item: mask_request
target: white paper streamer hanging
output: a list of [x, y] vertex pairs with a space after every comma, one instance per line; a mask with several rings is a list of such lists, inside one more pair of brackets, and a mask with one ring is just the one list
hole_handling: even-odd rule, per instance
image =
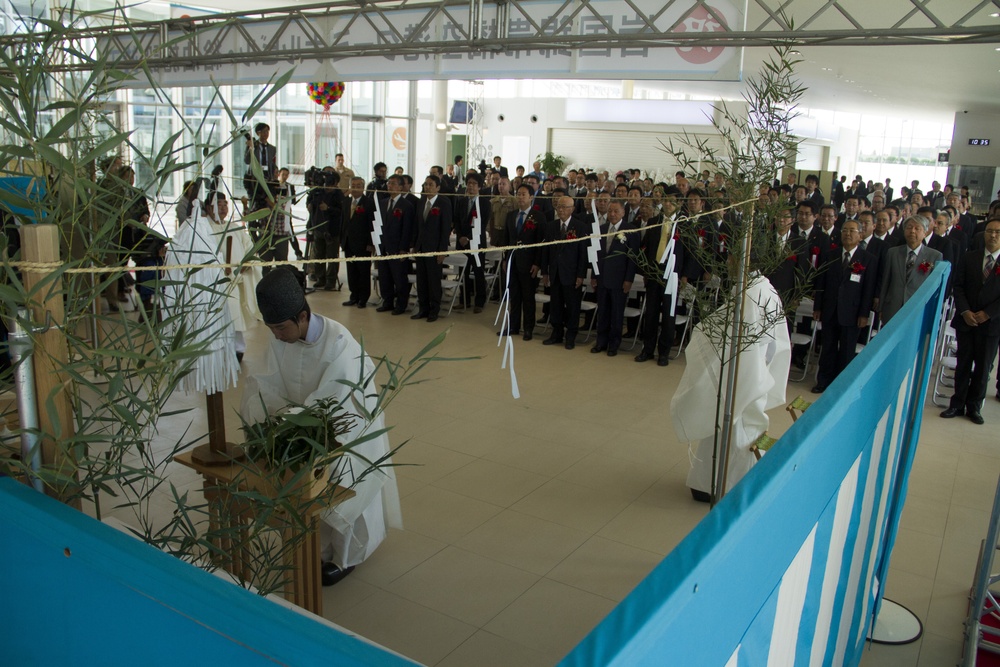
[[513, 256], [513, 251], [508, 255], [506, 279], [504, 293], [501, 299], [494, 325], [500, 322], [502, 313], [502, 322], [500, 332], [508, 334], [499, 336], [498, 345], [505, 344], [501, 365], [501, 369], [506, 368], [509, 360], [512, 396], [516, 399], [520, 397], [514, 366], [514, 358], [513, 337], [509, 335], [510, 315], [509, 311], [510, 299], [509, 282]]
[[598, 260], [598, 254], [601, 242], [600, 235], [600, 229], [599, 220], [596, 208], [596, 197], [591, 200], [591, 206], [594, 223], [590, 238], [590, 244], [587, 250], [588, 255], [588, 259], [592, 266], [592, 272], [593, 276], [599, 275]]
[[373, 222], [372, 239], [376, 255], [381, 255], [380, 244], [381, 244], [382, 228], [382, 215], [379, 201], [378, 192], [374, 190], [373, 195], [375, 210], [375, 214]]
[[675, 316], [676, 310], [678, 291], [678, 284], [677, 275], [674, 270], [676, 257], [674, 252], [676, 240], [673, 235], [673, 230], [674, 222], [670, 221], [669, 227], [666, 223], [661, 229], [661, 234], [669, 234], [667, 243], [664, 249], [663, 255], [658, 259], [659, 263], [665, 264], [665, 268], [663, 277], [666, 280], [664, 294], [671, 296], [671, 317]]
[[[472, 231], [472, 235], [470, 239], [470, 248], [475, 251], [478, 251], [480, 247], [479, 243], [482, 227], [479, 208], [478, 197], [474, 197], [474, 202]], [[481, 266], [480, 253], [476, 252], [472, 255], [477, 267]]]

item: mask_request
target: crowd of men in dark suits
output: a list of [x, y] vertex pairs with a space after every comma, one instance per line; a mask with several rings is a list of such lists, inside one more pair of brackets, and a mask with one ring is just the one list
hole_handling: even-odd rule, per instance
[[[712, 268], [704, 262], [705, 251], [724, 260], [730, 236], [724, 176], [703, 174], [698, 182], [679, 171], [673, 184], [653, 183], [636, 170], [616, 174], [577, 172], [545, 179], [518, 166], [512, 191], [498, 158], [493, 167], [468, 171], [460, 183], [454, 169], [435, 167], [423, 181], [421, 198], [412, 192], [413, 179], [403, 173], [386, 177], [385, 164], [377, 165], [375, 178], [366, 186], [361, 178], [352, 178], [341, 209], [340, 240], [346, 256], [432, 254], [414, 259], [393, 259], [379, 263], [380, 312], [406, 313], [411, 289], [410, 274], [416, 274], [417, 306], [410, 318], [434, 322], [440, 316], [442, 267], [453, 233], [457, 250], [478, 249], [464, 268], [465, 305], [481, 313], [488, 299], [483, 250], [492, 244], [512, 248], [502, 260], [510, 301], [508, 325], [497, 334], [532, 340], [536, 321], [536, 294], [541, 286], [550, 297], [545, 314], [552, 331], [543, 344], [575, 348], [581, 325], [582, 299], [596, 300], [596, 341], [590, 352], [617, 356], [624, 336], [636, 335], [643, 343], [634, 361], [667, 365], [676, 337], [675, 317], [686, 305], [676, 302], [685, 286], [704, 288], [712, 283]], [[914, 182], [901, 199], [892, 199], [892, 188], [878, 183], [870, 192], [858, 178], [847, 188], [834, 187], [827, 204], [816, 177], [809, 175], [804, 183], [768, 184], [760, 188], [760, 201], [778, 211], [763, 238], [767, 249], [787, 258], [770, 269], [767, 276], [784, 300], [790, 327], [809, 328], [810, 322], [794, 322], [800, 297], [813, 298], [812, 320], [821, 323], [819, 368], [813, 392], [821, 393], [855, 356], [856, 344], [891, 319], [941, 260], [955, 267], [948, 288], [958, 308], [972, 309], [972, 320], [959, 310], [954, 322], [959, 338], [961, 372], [956, 381], [968, 384], [943, 417], [964, 414], [979, 424], [986, 379], [998, 348], [1000, 293], [990, 301], [999, 278], [983, 272], [993, 229], [968, 213], [958, 191], [935, 183], [925, 197]], [[371, 295], [371, 262], [349, 262], [347, 269], [350, 297], [343, 305], [366, 308]], [[644, 317], [625, 318], [627, 305], [636, 305], [633, 285], [637, 274], [645, 279]], [[498, 218], [490, 211], [502, 191], [511, 204]], [[792, 362], [803, 368], [806, 347], [796, 346]], [[984, 289], [970, 289], [976, 261]], [[602, 236], [594, 249], [590, 236], [596, 228]], [[675, 288], [667, 288], [670, 270]], [[992, 215], [1000, 218], [1000, 203]]]

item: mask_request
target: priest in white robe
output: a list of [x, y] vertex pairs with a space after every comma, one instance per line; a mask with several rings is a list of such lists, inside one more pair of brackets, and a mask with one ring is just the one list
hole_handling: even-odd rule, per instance
[[[374, 365], [346, 328], [334, 320], [312, 313], [306, 300], [303, 287], [293, 272], [283, 267], [270, 271], [258, 284], [256, 292], [260, 313], [276, 339], [270, 342], [268, 373], [251, 376], [244, 391], [241, 411], [245, 420], [252, 423], [261, 421], [266, 415], [279, 413], [293, 403], [306, 405], [325, 398], [334, 398], [350, 412], [355, 401], [364, 405], [369, 413], [375, 412], [377, 388], [370, 383], [363, 395], [344, 384], [341, 380], [362, 384], [374, 382]], [[397, 482], [391, 467], [382, 467], [355, 481], [370, 464], [388, 456], [390, 449], [387, 435], [383, 433], [350, 448], [350, 465], [337, 464], [339, 473], [347, 471], [339, 483], [352, 488], [356, 495], [324, 511], [321, 515], [321, 539], [324, 585], [336, 583], [373, 553], [386, 536], [388, 527], [402, 528]], [[384, 416], [378, 412], [370, 422], [358, 416], [349, 432], [341, 438], [347, 446], [364, 434], [384, 429]]]
[[[749, 275], [744, 307], [744, 343], [740, 358], [733, 406], [732, 425], [726, 488], [731, 489], [754, 465], [756, 458], [749, 448], [758, 437], [767, 430], [770, 421], [765, 411], [784, 404], [790, 360], [790, 342], [780, 297], [767, 279], [757, 273]], [[687, 484], [696, 500], [708, 502], [712, 492], [712, 473], [717, 405], [719, 400], [718, 422], [721, 434], [725, 389], [719, 396], [720, 383], [725, 384], [727, 375], [721, 375], [722, 341], [711, 339], [700, 322], [695, 328], [685, 352], [686, 369], [670, 405], [675, 431], [680, 440], [697, 444], [692, 455]], [[729, 329], [729, 324], [714, 321], [708, 330]], [[716, 487], [721, 488], [722, 470], [717, 468]], [[712, 315], [721, 317], [725, 310], [721, 308]], [[721, 467], [721, 451], [715, 465]]]

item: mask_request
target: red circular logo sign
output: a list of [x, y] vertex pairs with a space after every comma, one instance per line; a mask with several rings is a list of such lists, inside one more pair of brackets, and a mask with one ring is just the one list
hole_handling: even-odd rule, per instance
[[[711, 6], [712, 14], [702, 5], [698, 5], [691, 12], [674, 30], [674, 32], [728, 32], [728, 27], [720, 21], [723, 14], [716, 8]], [[684, 47], [675, 47], [679, 55], [685, 60], [694, 64], [705, 64], [717, 58], [721, 54], [725, 47], [719, 46], [688, 46]]]

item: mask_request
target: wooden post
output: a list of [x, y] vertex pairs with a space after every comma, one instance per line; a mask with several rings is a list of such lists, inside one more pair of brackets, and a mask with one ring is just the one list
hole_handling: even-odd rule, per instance
[[[42, 436], [42, 465], [73, 481], [51, 489], [49, 493], [79, 509], [80, 499], [68, 500], [76, 494], [78, 479], [75, 460], [72, 450], [64, 445], [74, 436], [75, 426], [67, 376], [63, 370], [68, 362], [68, 349], [64, 329], [64, 307], [62, 282], [45, 282], [52, 270], [26, 269], [23, 273], [23, 282], [28, 295], [42, 283], [37, 293], [29, 297], [28, 305], [31, 309], [33, 322], [36, 327], [48, 326], [47, 331], [33, 335], [35, 347], [32, 355], [39, 423]], [[22, 256], [25, 261], [39, 263], [60, 262], [58, 226], [48, 224], [29, 225], [21, 226]]]

